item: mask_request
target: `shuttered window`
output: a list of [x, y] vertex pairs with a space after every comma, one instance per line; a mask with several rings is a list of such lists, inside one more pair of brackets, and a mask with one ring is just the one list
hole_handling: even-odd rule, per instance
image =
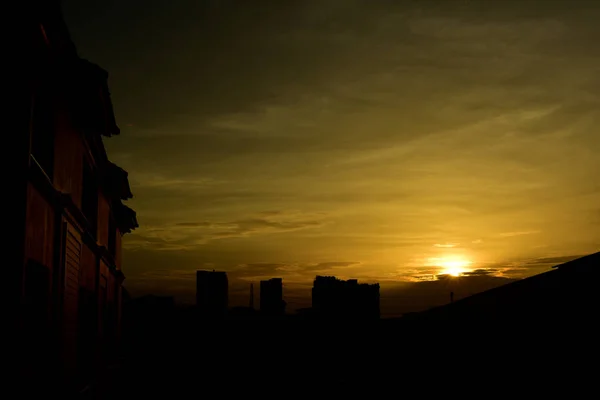
[[73, 228], [68, 226], [66, 231], [65, 246], [64, 273], [65, 280], [64, 283], [64, 318], [67, 325], [67, 329], [77, 329], [77, 324], [78, 303], [79, 295], [79, 283], [81, 252], [81, 242], [76, 232], [73, 232]]

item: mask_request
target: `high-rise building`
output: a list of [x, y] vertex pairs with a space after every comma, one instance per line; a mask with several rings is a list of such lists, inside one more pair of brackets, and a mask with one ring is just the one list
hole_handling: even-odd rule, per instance
[[283, 289], [282, 278], [271, 278], [273, 279], [265, 280], [260, 282], [260, 310], [262, 314], [272, 316], [281, 316], [285, 314], [286, 303], [283, 299]]
[[226, 314], [228, 307], [228, 280], [226, 272], [198, 270], [196, 280], [196, 303], [198, 311], [204, 316], [211, 317], [221, 317]]
[[344, 281], [332, 276], [317, 276], [314, 281], [314, 285], [312, 291], [312, 308], [314, 313], [319, 316], [325, 316], [329, 318], [369, 318], [378, 319], [380, 316], [380, 289], [379, 284], [359, 284], [356, 279]]

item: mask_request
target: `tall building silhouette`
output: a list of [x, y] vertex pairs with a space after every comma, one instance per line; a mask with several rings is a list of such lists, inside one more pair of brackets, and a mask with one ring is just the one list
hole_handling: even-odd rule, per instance
[[355, 319], [376, 319], [380, 318], [380, 289], [379, 284], [359, 284], [356, 279], [344, 281], [332, 276], [317, 276], [314, 281], [312, 292], [312, 311], [317, 317]]
[[209, 317], [222, 317], [227, 313], [228, 305], [228, 280], [226, 272], [199, 270], [196, 277], [196, 303], [198, 311], [202, 316]]
[[282, 278], [271, 278], [273, 279], [265, 280], [260, 282], [260, 310], [262, 314], [272, 316], [281, 316], [285, 314], [286, 303], [283, 299], [283, 289]]

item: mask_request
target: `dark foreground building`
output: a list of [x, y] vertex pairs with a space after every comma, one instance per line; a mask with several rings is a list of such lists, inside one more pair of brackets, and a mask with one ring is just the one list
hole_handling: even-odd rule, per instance
[[283, 298], [283, 285], [282, 278], [271, 278], [273, 279], [265, 280], [260, 282], [260, 311], [262, 315], [269, 316], [283, 316], [285, 313], [286, 304]]
[[317, 276], [314, 281], [312, 292], [312, 306], [311, 315], [318, 318], [371, 319], [380, 319], [380, 289], [379, 284], [359, 284], [356, 279], [344, 281], [332, 276]]
[[146, 295], [141, 297], [132, 299], [124, 303], [123, 307], [124, 321], [124, 328], [128, 336], [124, 338], [130, 341], [139, 340], [139, 335], [148, 335], [151, 330], [154, 334], [161, 330], [168, 329], [172, 329], [172, 320], [175, 315], [177, 310], [173, 296], [166, 296]]
[[228, 280], [226, 272], [201, 270], [197, 271], [196, 284], [196, 304], [198, 312], [202, 317], [215, 318], [221, 318], [226, 315], [228, 307]]
[[540, 274], [483, 292], [460, 300], [446, 306], [438, 307], [406, 318], [417, 321], [455, 321], [463, 323], [478, 321], [494, 322], [509, 326], [522, 326], [526, 324], [560, 325], [573, 327], [577, 324], [585, 324], [595, 322], [600, 312], [600, 298], [598, 294], [598, 284], [600, 277], [600, 252], [598, 252], [554, 267], [551, 271]]
[[121, 237], [137, 227], [136, 213], [121, 202], [132, 197], [126, 172], [109, 161], [102, 140], [120, 133], [115, 121], [107, 83], [108, 73], [101, 68], [79, 57], [71, 40], [57, 1], [25, 1], [27, 9], [19, 15], [19, 43], [23, 50], [23, 67], [18, 76], [21, 80], [23, 94], [16, 100], [23, 112], [18, 114], [20, 131], [12, 133], [10, 152], [17, 160], [10, 174], [17, 178], [14, 185], [7, 189], [15, 206], [11, 211], [11, 241], [4, 246], [8, 255], [6, 287], [10, 302], [12, 332], [23, 342], [18, 359], [20, 375], [27, 377], [35, 386], [37, 377], [55, 376], [55, 383], [61, 380], [68, 386], [84, 384], [93, 370], [116, 355], [120, 339], [122, 290]]

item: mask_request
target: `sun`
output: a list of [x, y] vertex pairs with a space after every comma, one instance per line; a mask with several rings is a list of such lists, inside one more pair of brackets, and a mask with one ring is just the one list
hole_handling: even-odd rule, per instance
[[434, 258], [429, 260], [430, 265], [434, 265], [441, 268], [440, 274], [445, 275], [449, 275], [455, 277], [457, 277], [470, 270], [469, 267], [473, 262], [461, 257], [449, 257]]
[[440, 265], [443, 269], [441, 274], [446, 274], [452, 276], [457, 277], [464, 273], [468, 271], [468, 268], [471, 262], [465, 259], [455, 258], [449, 258], [441, 260]]
[[448, 275], [456, 277], [460, 276], [463, 273], [467, 271], [463, 268], [459, 267], [446, 267], [442, 272], [442, 274]]

